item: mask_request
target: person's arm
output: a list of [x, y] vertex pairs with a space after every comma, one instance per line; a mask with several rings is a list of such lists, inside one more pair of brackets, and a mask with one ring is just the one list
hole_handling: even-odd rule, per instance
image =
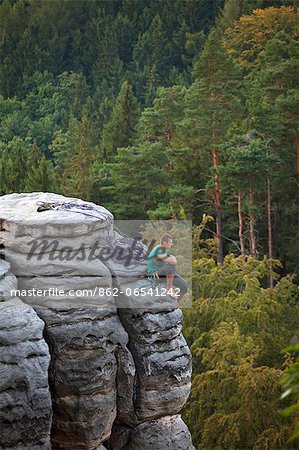
[[169, 255], [165, 260], [168, 264], [172, 264], [173, 265], [177, 264], [177, 261], [174, 255]]
[[176, 260], [175, 256], [168, 254], [168, 252], [164, 253], [160, 253], [156, 255], [157, 260], [165, 262], [164, 261], [169, 264], [177, 264], [177, 260]]

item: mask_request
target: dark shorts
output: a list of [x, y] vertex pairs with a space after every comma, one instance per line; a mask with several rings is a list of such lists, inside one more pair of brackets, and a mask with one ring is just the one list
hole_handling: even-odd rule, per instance
[[184, 295], [188, 290], [188, 284], [181, 276], [176, 273], [176, 265], [172, 264], [164, 263], [158, 271], [159, 278], [158, 282], [163, 283], [161, 282], [166, 282], [166, 276], [169, 275], [174, 275], [173, 284], [173, 286], [178, 287], [180, 290], [180, 295]]

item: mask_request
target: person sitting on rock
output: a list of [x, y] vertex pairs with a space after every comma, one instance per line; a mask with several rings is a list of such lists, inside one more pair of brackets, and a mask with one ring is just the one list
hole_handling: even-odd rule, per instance
[[[147, 265], [148, 275], [154, 275], [157, 282], [162, 282], [166, 277], [167, 290], [172, 298], [175, 298], [178, 302], [188, 289], [188, 284], [181, 276], [177, 274], [177, 261], [174, 255], [169, 252], [173, 244], [172, 237], [167, 234], [161, 235], [160, 244], [153, 248], [153, 249], [148, 256]], [[173, 286], [179, 288], [179, 294], [175, 293]]]

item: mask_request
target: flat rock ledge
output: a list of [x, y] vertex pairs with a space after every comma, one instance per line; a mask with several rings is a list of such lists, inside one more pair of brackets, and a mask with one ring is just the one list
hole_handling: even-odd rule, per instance
[[[150, 297], [143, 298], [142, 303], [132, 295], [128, 295], [125, 287], [139, 287], [145, 270], [144, 264], [126, 269], [119, 260], [113, 257], [108, 260], [100, 258], [89, 259], [82, 256], [82, 245], [87, 255], [88, 250], [109, 248], [113, 254], [116, 242], [120, 242], [125, 252], [131, 241], [115, 229], [113, 215], [104, 208], [89, 202], [52, 193], [35, 192], [0, 196], [0, 450], [106, 450], [194, 450], [189, 430], [181, 418], [180, 412], [189, 395], [191, 383], [191, 354], [182, 333], [182, 314], [172, 299], [157, 298], [154, 305]], [[72, 296], [70, 292], [87, 289], [101, 288], [116, 288], [123, 293], [116, 298], [110, 295]], [[59, 207], [47, 211], [37, 212], [37, 202], [51, 202]], [[41, 258], [37, 252], [28, 257], [33, 245], [44, 245]], [[28, 295], [30, 289], [49, 290], [42, 296]], [[64, 297], [56, 297], [49, 287], [64, 289]], [[69, 257], [68, 249], [81, 256], [81, 260]], [[62, 204], [72, 205], [65, 209]]]

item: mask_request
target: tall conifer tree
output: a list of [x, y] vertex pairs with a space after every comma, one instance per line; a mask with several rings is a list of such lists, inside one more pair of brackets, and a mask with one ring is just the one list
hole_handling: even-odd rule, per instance
[[139, 113], [139, 109], [137, 101], [133, 93], [131, 85], [126, 80], [122, 85], [114, 106], [110, 120], [105, 125], [103, 129], [101, 144], [100, 146], [105, 159], [109, 159], [115, 154], [118, 147], [124, 147], [130, 144], [133, 136]]
[[195, 81], [189, 91], [187, 98], [187, 105], [186, 118], [193, 121], [194, 125], [194, 138], [202, 152], [210, 152], [212, 156], [212, 161], [214, 184], [213, 202], [216, 218], [216, 237], [218, 244], [218, 258], [219, 262], [223, 262], [222, 223], [222, 213], [221, 190], [220, 180], [218, 170], [220, 164], [221, 152], [221, 148], [226, 141], [228, 132], [236, 120], [240, 118], [240, 112], [241, 102], [240, 89], [241, 85], [240, 78], [240, 74], [233, 61], [226, 55], [214, 29], [209, 36], [201, 56], [194, 70]]

